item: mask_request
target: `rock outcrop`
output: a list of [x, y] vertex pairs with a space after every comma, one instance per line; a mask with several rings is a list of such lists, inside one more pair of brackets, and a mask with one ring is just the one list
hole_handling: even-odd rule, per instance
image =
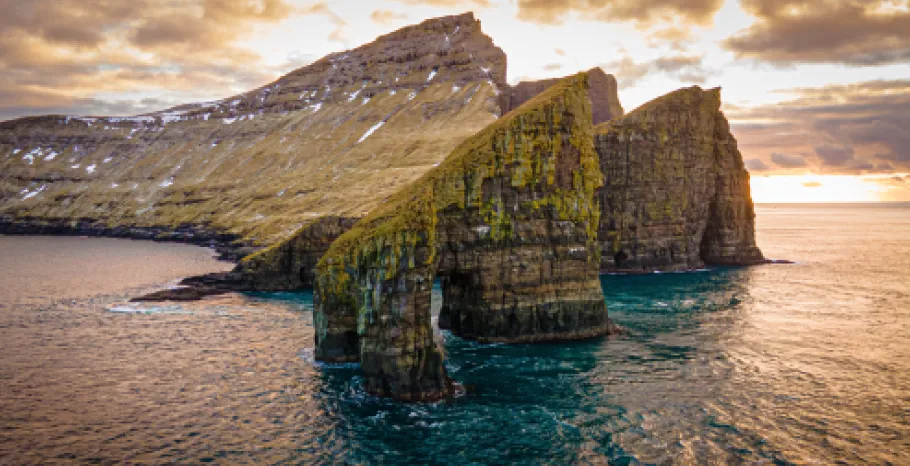
[[[618, 86], [615, 77], [605, 73], [601, 68], [594, 68], [588, 72], [590, 85], [589, 96], [592, 106], [592, 117], [595, 125], [623, 116], [624, 111], [618, 97]], [[560, 78], [535, 81], [523, 81], [514, 86], [508, 86], [503, 89], [499, 98], [500, 106], [504, 114], [520, 106], [558, 82], [563, 78]]]
[[499, 117], [498, 89], [505, 86], [506, 59], [471, 14], [433, 19], [393, 32], [357, 49], [330, 55], [256, 90], [219, 101], [187, 105], [152, 114], [130, 117], [30, 117], [0, 123], [0, 231], [154, 234], [166, 238], [229, 238], [257, 248], [272, 245], [326, 216], [358, 218], [441, 161], [461, 142]]
[[246, 258], [234, 272], [237, 277], [239, 287], [250, 290], [290, 290], [313, 287], [317, 263], [335, 240], [354, 225], [360, 219], [348, 217], [325, 216], [300, 229], [290, 238]]
[[404, 400], [432, 400], [448, 395], [453, 388], [444, 368], [442, 351], [434, 342], [430, 313], [431, 287], [435, 277], [442, 277], [445, 325], [460, 336], [481, 341], [521, 342], [586, 338], [610, 334], [615, 328], [608, 318], [598, 276], [597, 229], [600, 212], [595, 193], [603, 181], [593, 143], [591, 108], [588, 95], [589, 75], [583, 73], [560, 82], [462, 143], [444, 162], [378, 208], [337, 239], [319, 263], [315, 292], [316, 358], [325, 361], [360, 361], [369, 392]]
[[599, 194], [602, 209], [600, 231], [602, 270], [617, 271], [673, 270], [699, 268], [707, 264], [743, 265], [765, 262], [755, 243], [754, 230], [754, 210], [749, 187], [749, 176], [721, 108], [720, 90], [691, 87], [676, 91], [656, 99], [620, 118], [596, 127], [595, 143], [604, 176], [604, 185]]

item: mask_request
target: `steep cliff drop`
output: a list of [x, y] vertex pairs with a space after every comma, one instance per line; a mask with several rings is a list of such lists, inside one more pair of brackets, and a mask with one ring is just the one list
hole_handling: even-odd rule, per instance
[[316, 356], [323, 361], [360, 361], [369, 392], [409, 401], [438, 399], [451, 393], [452, 387], [443, 364], [443, 353], [433, 339], [430, 311], [431, 287], [435, 277], [442, 277], [445, 317], [454, 334], [482, 341], [518, 342], [586, 338], [610, 334], [615, 328], [608, 318], [598, 276], [597, 227], [600, 211], [595, 195], [603, 180], [593, 143], [591, 107], [588, 97], [588, 74], [583, 73], [560, 82], [462, 143], [442, 164], [399, 193], [336, 240], [319, 263], [315, 293]]
[[[243, 260], [231, 276], [242, 288], [265, 290], [284, 290], [312, 286], [315, 274], [314, 266], [327, 249], [329, 244], [355, 223], [360, 217], [350, 217], [344, 218], [329, 217], [311, 222], [289, 238], [269, 248]], [[623, 116], [623, 109], [618, 99], [616, 79], [599, 68], [588, 71], [589, 90], [588, 94], [591, 104], [594, 124]], [[557, 83], [561, 79], [550, 79], [540, 81], [522, 82], [514, 86], [498, 83], [500, 114], [506, 114]]]
[[595, 146], [600, 158], [604, 181], [599, 197], [603, 211], [599, 233], [601, 244], [601, 269], [605, 271], [661, 271], [699, 268], [707, 264], [745, 265], [765, 262], [754, 238], [754, 210], [749, 187], [749, 176], [721, 108], [720, 90], [691, 87], [678, 90], [647, 103], [623, 117], [598, 126], [595, 131]]
[[[343, 219], [357, 219], [437, 164], [461, 142], [499, 117], [498, 92], [505, 84], [506, 57], [483, 32], [471, 13], [434, 19], [393, 32], [359, 48], [327, 56], [254, 91], [213, 102], [187, 105], [156, 113], [130, 117], [30, 117], [0, 123], [0, 231], [96, 234], [205, 241], [214, 240], [259, 248], [276, 244], [300, 231], [334, 233], [333, 217], [338, 227], [350, 227]], [[295, 262], [279, 281], [282, 287], [300, 287], [300, 268]], [[314, 252], [291, 261], [310, 264], [326, 249], [326, 241], [307, 242]], [[275, 274], [265, 274], [264, 281], [276, 279]]]

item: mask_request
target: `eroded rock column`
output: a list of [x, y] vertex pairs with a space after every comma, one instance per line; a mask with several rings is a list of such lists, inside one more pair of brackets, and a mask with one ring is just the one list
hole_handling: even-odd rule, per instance
[[[597, 228], [600, 210], [595, 193], [603, 181], [594, 149], [587, 74], [582, 73], [561, 82], [463, 143], [445, 162], [355, 225], [332, 245], [318, 265], [316, 299], [317, 335], [336, 335], [351, 330], [350, 311], [355, 312], [360, 358], [369, 392], [405, 400], [433, 400], [451, 392], [451, 383], [444, 369], [442, 350], [433, 342], [430, 315], [430, 292], [433, 279], [440, 274], [445, 282], [444, 324], [458, 334], [484, 341], [532, 341], [573, 339], [606, 335], [615, 329], [608, 318], [598, 277]], [[330, 347], [344, 339], [319, 338], [317, 355], [341, 350]]]

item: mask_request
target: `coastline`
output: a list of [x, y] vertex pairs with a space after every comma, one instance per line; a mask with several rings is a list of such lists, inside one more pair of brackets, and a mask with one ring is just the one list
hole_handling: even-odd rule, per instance
[[60, 219], [55, 221], [44, 219], [15, 219], [8, 216], [0, 216], [0, 235], [21, 236], [76, 236], [106, 238], [116, 238], [187, 244], [210, 248], [219, 254], [218, 259], [235, 263], [247, 255], [255, 252], [262, 248], [241, 242], [239, 236], [193, 225], [187, 225], [176, 228], [133, 226], [123, 225], [112, 227], [85, 220], [75, 222]]

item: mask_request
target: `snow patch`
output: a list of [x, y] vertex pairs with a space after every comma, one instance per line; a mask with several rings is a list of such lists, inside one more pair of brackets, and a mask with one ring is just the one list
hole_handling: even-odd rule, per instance
[[81, 165], [79, 164], [74, 164], [70, 166], [72, 167], [70, 168], [75, 169], [79, 169]]
[[94, 172], [96, 168], [96, 164], [92, 164], [86, 167], [86, 171], [89, 175], [90, 174]]
[[42, 150], [40, 148], [36, 148], [31, 151], [25, 155], [23, 156], [23, 160], [27, 160], [30, 166], [31, 165], [32, 165], [36, 156], [40, 156], [42, 154]]
[[173, 181], [173, 177], [172, 177], [165, 180], [160, 183], [159, 184], [160, 187], [168, 187], [172, 185], [173, 185], [174, 179]]
[[435, 68], [431, 70], [426, 81], [429, 82], [437, 75], [437, 69]]
[[102, 163], [110, 163], [112, 161], [112, 157], [108, 156], [102, 160]]
[[374, 125], [366, 131], [364, 135], [358, 140], [358, 143], [362, 142], [375, 132], [377, 130], [384, 125], [385, 121], [380, 121], [380, 122]]
[[223, 118], [223, 120], [222, 120], [224, 124], [229, 125], [236, 121], [238, 119], [235, 117], [231, 117], [233, 118]]
[[363, 88], [357, 90], [350, 95], [348, 99], [348, 102], [351, 102], [356, 99], [359, 94], [363, 89]]
[[371, 99], [370, 97], [365, 97], [362, 102], [361, 105], [364, 105], [368, 103]]
[[26, 189], [19, 193], [24, 194], [21, 200], [26, 200], [37, 195], [46, 189], [46, 185], [43, 185], [34, 191], [30, 191], [29, 189]]
[[115, 188], [119, 187], [119, 184], [115, 182], [112, 182], [111, 184], [111, 188]]

